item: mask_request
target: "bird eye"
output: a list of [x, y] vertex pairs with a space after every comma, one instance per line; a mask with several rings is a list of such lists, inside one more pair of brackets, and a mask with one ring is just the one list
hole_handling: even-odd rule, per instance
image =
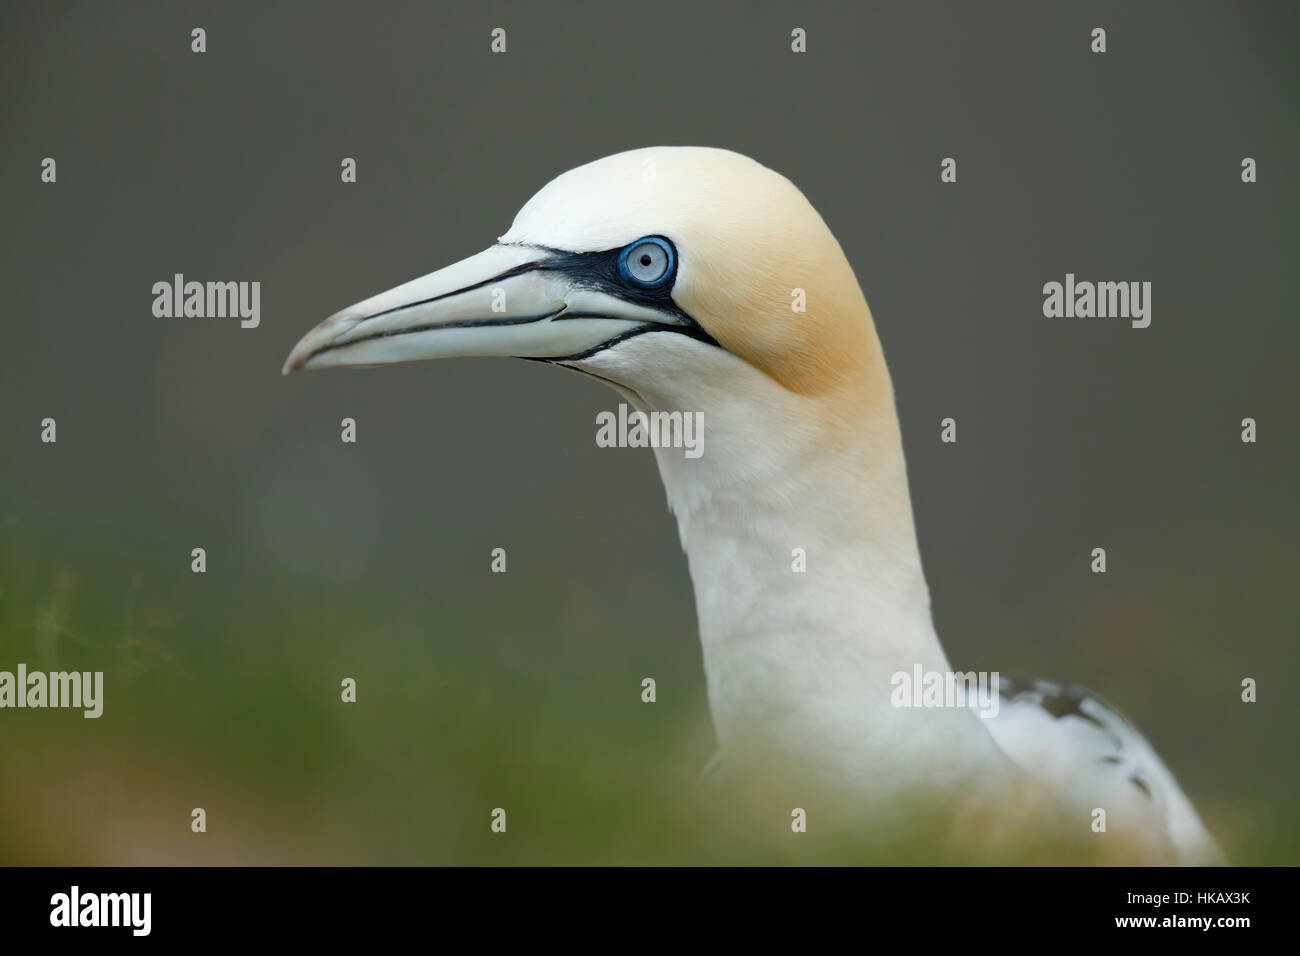
[[643, 286], [656, 286], [664, 282], [672, 273], [674, 258], [672, 246], [665, 240], [653, 237], [648, 237], [639, 240], [624, 248], [619, 258], [619, 270], [623, 278]]

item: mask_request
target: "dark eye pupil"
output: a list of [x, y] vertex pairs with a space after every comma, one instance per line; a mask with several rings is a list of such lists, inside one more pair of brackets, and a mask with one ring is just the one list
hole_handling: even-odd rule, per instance
[[651, 264], [652, 260], [651, 256], [647, 254], [643, 254], [640, 259], [640, 263], [644, 266], [648, 266]]

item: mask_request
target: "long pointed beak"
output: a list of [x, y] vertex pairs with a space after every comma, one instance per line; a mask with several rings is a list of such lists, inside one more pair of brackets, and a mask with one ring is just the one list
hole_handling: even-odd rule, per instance
[[685, 316], [628, 300], [579, 282], [566, 269], [564, 255], [534, 246], [496, 245], [474, 256], [360, 302], [327, 319], [297, 342], [281, 370], [286, 375], [300, 368], [375, 365], [444, 357], [499, 356], [558, 359], [581, 355], [646, 325], [669, 326], [690, 322]]

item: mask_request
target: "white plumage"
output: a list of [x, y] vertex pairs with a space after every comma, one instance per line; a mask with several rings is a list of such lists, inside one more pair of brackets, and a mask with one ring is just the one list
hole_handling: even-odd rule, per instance
[[[1116, 713], [1091, 697], [1038, 685], [1017, 689], [990, 722], [963, 708], [899, 708], [890, 704], [891, 675], [915, 668], [945, 673], [950, 668], [932, 624], [929, 595], [918, 551], [892, 387], [870, 311], [852, 270], [825, 223], [791, 182], [751, 160], [724, 150], [681, 147], [637, 150], [608, 157], [562, 174], [528, 201], [500, 242], [483, 253], [353, 306], [309, 332], [292, 352], [284, 368], [371, 364], [460, 355], [513, 355], [549, 361], [601, 379], [641, 411], [701, 412], [707, 432], [706, 452], [696, 460], [664, 447], [654, 452], [693, 578], [710, 706], [725, 770], [740, 776], [778, 766], [788, 778], [852, 797], [869, 814], [905, 812], [905, 800], [919, 792], [939, 795], [958, 808], [968, 793], [1004, 806], [1010, 826], [1023, 803], [1051, 794], [1065, 827], [1087, 834], [1096, 808], [1106, 809], [1113, 831], [1143, 860], [1201, 862], [1221, 856], [1186, 798], [1146, 741]], [[792, 570], [796, 551], [806, 557], [806, 571]], [[791, 307], [801, 291], [807, 310]]]
[[1155, 861], [1171, 857], [1182, 864], [1224, 864], [1227, 859], [1203, 825], [1195, 809], [1148, 741], [1116, 710], [1090, 691], [1076, 686], [1067, 688], [1044, 681], [1035, 681], [1025, 686], [1003, 682], [1004, 702], [997, 717], [989, 721], [989, 729], [1000, 747], [1016, 762], [1048, 785], [1064, 801], [1084, 813], [1099, 806], [1124, 820], [1135, 821], [1135, 828], [1146, 835], [1150, 854]]

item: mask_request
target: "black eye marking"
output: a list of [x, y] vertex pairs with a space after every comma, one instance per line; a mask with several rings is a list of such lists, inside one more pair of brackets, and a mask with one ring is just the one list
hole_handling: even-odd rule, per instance
[[[562, 273], [577, 287], [598, 291], [634, 303], [654, 308], [680, 320], [681, 326], [664, 325], [647, 331], [678, 331], [714, 345], [718, 344], [690, 315], [678, 306], [672, 296], [678, 265], [675, 250], [668, 239], [656, 236], [642, 239], [620, 248], [590, 252], [575, 252], [543, 246], [537, 246], [552, 254], [545, 259], [520, 267], [520, 271], [540, 270]], [[625, 278], [622, 273], [621, 261], [630, 250], [647, 241], [654, 239], [671, 251], [669, 268], [655, 284], [649, 285]], [[654, 253], [648, 249], [643, 254], [649, 256], [654, 264]], [[639, 253], [633, 264], [639, 268]]]
[[[517, 268], [519, 272], [536, 270], [557, 272], [565, 275], [574, 286], [604, 293], [637, 304], [648, 306], [679, 320], [680, 324], [649, 324], [632, 329], [583, 353], [547, 361], [568, 361], [582, 359], [633, 337], [652, 332], [669, 332], [681, 334], [719, 348], [723, 348], [691, 315], [679, 307], [672, 296], [678, 265], [675, 247], [665, 236], [650, 236], [619, 248], [589, 252], [577, 252], [537, 245], [551, 255], [546, 258]], [[624, 278], [621, 266], [626, 254], [649, 239], [662, 244], [669, 252], [669, 267], [659, 281], [651, 285]], [[656, 259], [654, 250], [639, 250], [633, 263], [639, 267], [641, 255], [650, 257], [652, 267]], [[566, 312], [556, 320], [561, 321], [569, 317], [580, 317], [576, 312]]]

